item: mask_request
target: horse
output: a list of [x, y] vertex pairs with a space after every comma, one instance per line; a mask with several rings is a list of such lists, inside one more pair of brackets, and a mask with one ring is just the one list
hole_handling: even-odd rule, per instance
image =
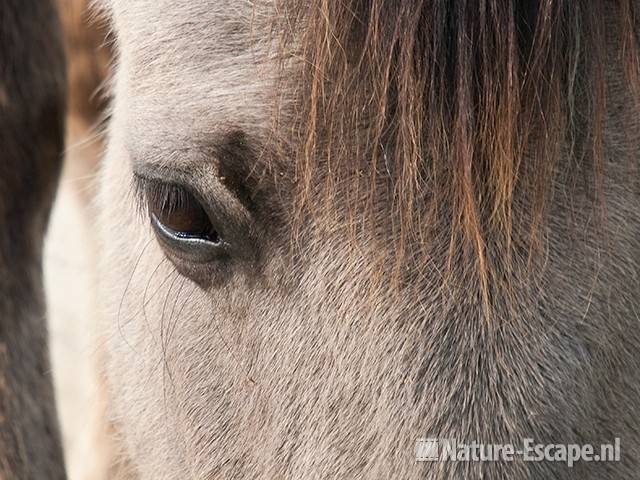
[[[161, 480], [178, 478], [529, 479], [630, 479], [640, 472], [640, 288], [640, 225], [638, 81], [638, 2], [546, 0], [529, 2], [397, 0], [312, 0], [192, 1], [104, 0], [98, 6], [111, 21], [116, 59], [106, 153], [99, 180], [97, 233], [100, 238], [99, 291], [109, 421], [118, 447], [111, 477]], [[416, 462], [419, 439], [447, 439], [469, 444], [522, 446], [529, 438], [541, 445], [620, 445], [617, 461], [529, 461], [521, 455], [509, 460]]]
[[0, 477], [7, 479], [65, 479], [65, 472], [49, 364], [42, 269], [42, 251], [45, 232], [63, 157], [64, 118], [66, 97], [65, 60], [62, 45], [62, 33], [53, 1], [5, 1], [0, 11], [0, 137], [2, 168], [0, 185]]

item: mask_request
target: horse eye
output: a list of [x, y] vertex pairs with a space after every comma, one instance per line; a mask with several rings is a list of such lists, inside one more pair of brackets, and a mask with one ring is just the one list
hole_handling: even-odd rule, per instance
[[152, 220], [155, 216], [155, 222], [166, 231], [177, 238], [186, 240], [195, 239], [206, 241], [213, 243], [220, 243], [219, 235], [212, 225], [210, 220], [204, 209], [196, 199], [190, 194], [182, 191], [180, 201], [175, 205], [150, 205]]
[[175, 185], [159, 185], [155, 184], [147, 192], [147, 198], [151, 224], [162, 246], [170, 252], [194, 261], [203, 262], [213, 260], [222, 253], [225, 245], [218, 231], [213, 225], [208, 214], [197, 198], [182, 187]]

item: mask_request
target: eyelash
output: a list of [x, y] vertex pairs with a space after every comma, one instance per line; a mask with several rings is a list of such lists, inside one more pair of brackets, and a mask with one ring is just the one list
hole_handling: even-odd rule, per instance
[[133, 188], [138, 209], [141, 216], [146, 216], [152, 207], [158, 208], [164, 212], [169, 213], [182, 207], [186, 206], [188, 201], [195, 196], [184, 187], [174, 183], [169, 183], [157, 180], [139, 176], [135, 176]]

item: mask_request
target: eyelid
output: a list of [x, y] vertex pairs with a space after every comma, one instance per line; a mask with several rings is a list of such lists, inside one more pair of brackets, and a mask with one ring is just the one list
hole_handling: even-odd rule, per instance
[[[174, 254], [176, 253], [184, 259], [191, 260], [195, 263], [202, 263], [222, 258], [229, 253], [229, 245], [222, 240], [218, 242], [213, 242], [197, 238], [181, 238], [172, 230], [159, 221], [155, 214], [150, 215], [152, 226], [162, 234], [157, 235], [160, 242], [164, 243]], [[194, 251], [193, 246], [198, 248]]]
[[147, 200], [144, 192], [159, 186], [173, 186], [184, 190], [198, 200], [208, 214], [212, 214], [216, 218], [221, 218], [247, 224], [251, 222], [249, 213], [246, 209], [225, 186], [218, 181], [215, 173], [199, 169], [188, 171], [178, 168], [169, 168], [165, 166], [148, 165], [133, 171], [133, 191], [136, 195], [136, 200], [142, 214], [146, 214]]

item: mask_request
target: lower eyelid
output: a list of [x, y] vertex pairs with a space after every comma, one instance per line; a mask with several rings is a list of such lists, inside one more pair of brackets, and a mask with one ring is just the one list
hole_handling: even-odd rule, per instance
[[186, 256], [188, 260], [192, 260], [200, 262], [212, 261], [226, 253], [227, 247], [226, 243], [222, 241], [214, 242], [199, 238], [195, 238], [181, 237], [178, 232], [172, 230], [166, 226], [158, 219], [156, 215], [151, 214], [151, 223], [160, 241], [173, 252], [177, 253], [181, 256]]

